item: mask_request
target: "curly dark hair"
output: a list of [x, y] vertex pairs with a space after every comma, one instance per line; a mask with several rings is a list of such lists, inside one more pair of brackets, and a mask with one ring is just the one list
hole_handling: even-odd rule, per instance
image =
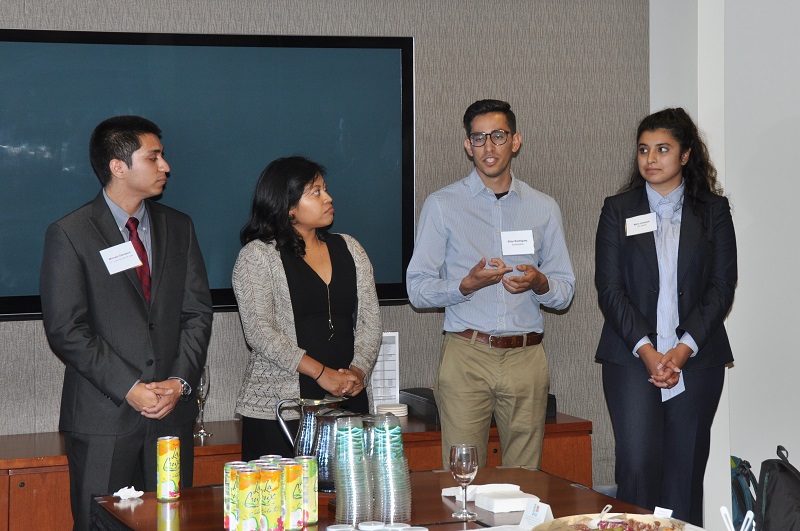
[[[717, 179], [717, 171], [710, 158], [707, 147], [697, 127], [688, 114], [683, 108], [668, 108], [649, 115], [642, 120], [637, 130], [636, 138], [638, 142], [644, 132], [662, 129], [667, 130], [679, 144], [681, 154], [691, 150], [687, 161], [682, 170], [683, 181], [685, 185], [685, 197], [688, 198], [695, 213], [699, 213], [699, 208], [704, 202], [702, 198], [703, 193], [710, 193], [723, 196], [723, 190]], [[622, 187], [621, 192], [642, 187], [647, 183], [640, 173], [636, 156], [634, 156], [633, 165], [628, 182]]]
[[[323, 166], [302, 156], [297, 155], [274, 160], [262, 171], [256, 186], [253, 199], [250, 219], [240, 231], [240, 239], [242, 246], [256, 239], [266, 242], [275, 242], [277, 249], [288, 248], [297, 256], [301, 257], [305, 255], [305, 243], [293, 225], [289, 210], [297, 206], [307, 185], [319, 176], [324, 176], [326, 171]], [[317, 229], [317, 237], [324, 242], [328, 234], [326, 228]]]

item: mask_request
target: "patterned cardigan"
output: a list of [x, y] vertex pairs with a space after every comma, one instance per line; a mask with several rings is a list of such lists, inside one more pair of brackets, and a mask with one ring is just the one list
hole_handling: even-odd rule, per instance
[[[280, 400], [300, 397], [297, 367], [305, 351], [297, 346], [293, 310], [287, 280], [279, 252], [272, 243], [254, 240], [241, 249], [233, 270], [232, 283], [246, 340], [250, 349], [250, 355], [243, 382], [236, 403], [236, 413], [253, 418], [276, 420], [275, 407]], [[365, 386], [371, 401], [370, 375], [377, 357], [382, 337], [382, 328], [372, 266], [362, 246], [350, 235], [342, 234], [355, 263], [358, 301], [356, 311], [354, 357], [352, 364], [366, 373]], [[298, 418], [297, 410], [293, 409], [283, 414], [286, 419]]]

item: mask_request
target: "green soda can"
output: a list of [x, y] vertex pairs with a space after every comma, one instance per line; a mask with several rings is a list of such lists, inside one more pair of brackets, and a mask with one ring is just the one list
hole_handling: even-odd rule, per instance
[[234, 494], [238, 488], [236, 472], [233, 468], [246, 466], [245, 461], [232, 461], [224, 464], [223, 471], [223, 506], [224, 528], [227, 531], [236, 531], [236, 523], [238, 519], [236, 515], [238, 509], [236, 500], [239, 498]]
[[293, 459], [286, 458], [281, 460], [280, 465], [283, 469], [282, 476], [282, 493], [283, 503], [284, 525], [284, 530], [298, 530], [304, 528], [303, 515], [302, 476], [302, 465]]
[[259, 466], [260, 474], [261, 512], [260, 531], [283, 531], [283, 509], [281, 483], [283, 468], [276, 465], [268, 465], [266, 466]]
[[317, 523], [318, 519], [318, 464], [316, 456], [299, 456], [294, 459], [302, 465], [302, 503], [304, 524], [308, 525]]
[[238, 469], [238, 493], [237, 491], [238, 518], [237, 531], [258, 531], [260, 524], [260, 517], [261, 507], [258, 486], [260, 476], [260, 472], [256, 469], [249, 467]]

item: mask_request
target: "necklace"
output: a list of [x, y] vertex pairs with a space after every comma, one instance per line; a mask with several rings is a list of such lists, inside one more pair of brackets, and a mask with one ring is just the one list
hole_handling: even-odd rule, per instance
[[[329, 341], [333, 338], [334, 334], [334, 326], [332, 322], [331, 301], [330, 290], [329, 283], [325, 283], [327, 296], [328, 308], [328, 325], [330, 333], [328, 340]], [[321, 257], [322, 250], [319, 238], [316, 239], [318, 250]]]

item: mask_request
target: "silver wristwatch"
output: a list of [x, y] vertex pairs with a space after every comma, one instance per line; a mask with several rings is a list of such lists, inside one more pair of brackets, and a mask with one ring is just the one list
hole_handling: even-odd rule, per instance
[[187, 401], [192, 390], [188, 383], [181, 379], [178, 379], [181, 385], [181, 393], [180, 400]]

